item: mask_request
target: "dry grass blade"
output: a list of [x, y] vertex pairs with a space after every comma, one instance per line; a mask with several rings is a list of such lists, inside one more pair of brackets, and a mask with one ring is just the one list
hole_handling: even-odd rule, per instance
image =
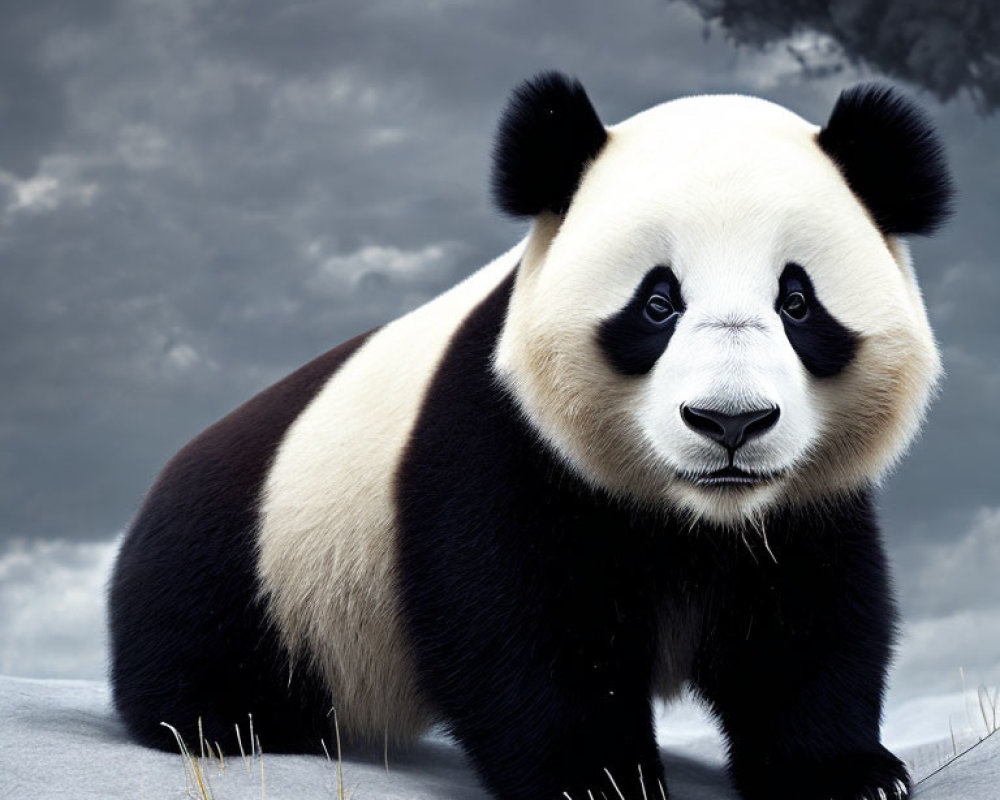
[[1000, 727], [998, 727], [998, 711], [1000, 711], [1000, 686], [994, 689], [992, 705], [992, 709], [993, 731], [997, 731]]
[[[977, 689], [977, 699], [983, 722], [986, 733], [989, 734], [991, 730], [990, 720], [986, 708], [983, 695], [985, 687], [979, 686]], [[987, 699], [988, 697], [988, 691], [987, 693]]]
[[180, 750], [185, 771], [185, 777], [189, 787], [196, 787], [201, 795], [202, 800], [213, 800], [208, 783], [207, 776], [203, 773], [197, 760], [191, 755], [178, 730], [173, 726], [165, 722], [159, 723], [172, 732]]
[[337, 764], [338, 786], [338, 796], [339, 800], [345, 800], [343, 778], [343, 769], [342, 758], [341, 741], [338, 718], [334, 707], [333, 712], [337, 751]]
[[988, 736], [998, 730], [997, 719], [997, 704], [1000, 697], [1000, 688], [997, 689], [992, 697], [989, 688], [984, 685], [980, 685], [977, 690], [977, 697], [986, 735]]
[[245, 752], [242, 741], [240, 732], [239, 725], [235, 724], [236, 735], [241, 757], [245, 765], [248, 779], [251, 775], [251, 769], [250, 762]]

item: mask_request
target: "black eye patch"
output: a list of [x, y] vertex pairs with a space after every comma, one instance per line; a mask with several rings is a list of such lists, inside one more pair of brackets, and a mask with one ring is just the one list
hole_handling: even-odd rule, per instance
[[817, 378], [831, 377], [842, 371], [854, 358], [860, 339], [858, 334], [841, 324], [821, 303], [805, 270], [798, 264], [788, 262], [779, 279], [779, 289], [774, 309], [780, 316], [788, 339], [806, 369]]
[[669, 266], [658, 265], [648, 272], [629, 301], [618, 313], [603, 322], [598, 333], [598, 341], [608, 360], [617, 371], [626, 375], [640, 375], [649, 372], [666, 348], [684, 309], [679, 283]]

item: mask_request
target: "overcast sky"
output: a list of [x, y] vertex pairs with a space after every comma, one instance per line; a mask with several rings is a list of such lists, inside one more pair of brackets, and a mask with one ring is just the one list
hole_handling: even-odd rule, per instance
[[824, 121], [839, 91], [859, 79], [887, 76], [912, 90], [937, 120], [960, 188], [957, 217], [938, 238], [914, 243], [917, 266], [949, 373], [924, 435], [883, 495], [885, 526], [910, 627], [899, 676], [914, 686], [944, 685], [961, 662], [981, 679], [1000, 683], [1000, 424], [1000, 281], [995, 262], [1000, 236], [1000, 17], [992, 0], [956, 4], [943, 0], [667, 0], [336, 2], [249, 0], [5, 0], [0, 30], [0, 404], [0, 672], [99, 675], [99, 605], [80, 606], [100, 591], [113, 537], [124, 528], [155, 475], [172, 453], [206, 425], [311, 357], [432, 297], [515, 242], [525, 228], [503, 219], [487, 202], [492, 129], [511, 86], [540, 69], [559, 68], [579, 76], [608, 124], [661, 101], [692, 93], [735, 91], [766, 96], [818, 123]]

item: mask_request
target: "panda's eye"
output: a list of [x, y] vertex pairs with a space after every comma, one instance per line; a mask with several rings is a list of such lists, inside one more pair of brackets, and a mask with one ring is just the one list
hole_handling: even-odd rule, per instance
[[803, 293], [795, 290], [787, 295], [780, 308], [781, 313], [793, 321], [800, 322], [806, 319], [809, 313], [809, 308], [808, 303]]
[[653, 294], [646, 302], [644, 310], [645, 316], [651, 321], [656, 324], [661, 324], [665, 322], [676, 313], [676, 309], [669, 299], [660, 294]]

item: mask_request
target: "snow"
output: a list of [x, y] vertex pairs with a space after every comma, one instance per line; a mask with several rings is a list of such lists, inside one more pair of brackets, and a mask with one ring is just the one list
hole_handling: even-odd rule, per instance
[[950, 798], [966, 800], [994, 800], [1000, 792], [1000, 732], [996, 732], [960, 755], [946, 766], [924, 778], [914, 796], [920, 800], [929, 800]]
[[[190, 764], [178, 755], [149, 750], [131, 743], [111, 711], [107, 687], [102, 682], [0, 677], [0, 797], [88, 800], [177, 800], [202, 797]], [[345, 761], [342, 768], [344, 796], [359, 800], [488, 800], [458, 749], [441, 736], [430, 736], [405, 755], [390, 753], [387, 772], [385, 763]], [[282, 800], [336, 800], [339, 796], [337, 763], [321, 757], [268, 755], [265, 744], [264, 756], [226, 758], [224, 769], [218, 760], [199, 759], [209, 797], [219, 800]], [[685, 703], [658, 714], [658, 731], [672, 800], [737, 800], [725, 779], [723, 744], [709, 718], [695, 704]], [[924, 742], [902, 754], [910, 759], [916, 780], [927, 776], [913, 796], [919, 800], [995, 800], [1000, 780], [1000, 735], [994, 735], [935, 772], [952, 754], [952, 741]], [[907, 734], [906, 718], [923, 719], [918, 701], [913, 701], [896, 728], [915, 743], [923, 734], [919, 726]], [[929, 698], [928, 710], [942, 706], [942, 698]]]
[[[133, 745], [111, 712], [107, 687], [99, 682], [0, 678], [0, 797], [87, 800], [171, 800], [201, 796], [182, 757]], [[406, 759], [391, 758], [387, 777], [384, 764], [346, 763], [343, 768], [344, 788], [354, 800], [375, 798], [421, 800], [482, 800], [486, 797], [456, 749], [441, 740], [424, 741]], [[217, 761], [206, 764], [205, 771], [215, 800], [249, 800], [253, 798], [311, 800], [338, 798], [337, 765], [321, 757], [269, 755], [265, 753], [246, 762], [238, 758], [226, 758], [224, 772]]]

